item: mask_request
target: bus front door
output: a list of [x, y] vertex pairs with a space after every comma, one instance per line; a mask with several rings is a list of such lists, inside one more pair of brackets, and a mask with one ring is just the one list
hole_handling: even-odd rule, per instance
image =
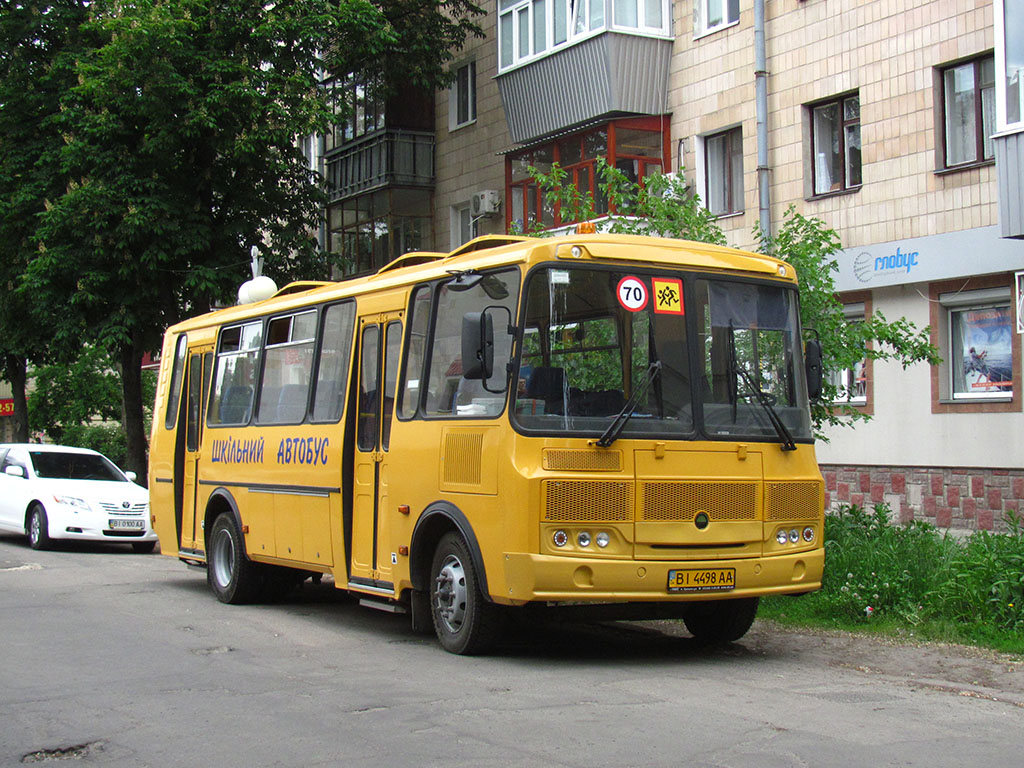
[[212, 349], [204, 350], [191, 350], [187, 372], [187, 386], [185, 442], [179, 448], [182, 453], [181, 476], [183, 481], [176, 490], [181, 495], [176, 501], [176, 509], [182, 510], [178, 531], [181, 551], [199, 552], [204, 547], [201, 526], [197, 521], [201, 516], [201, 511], [197, 509], [198, 481], [198, 469], [200, 460], [207, 393], [209, 389], [212, 363]]
[[351, 530], [351, 557], [349, 567], [349, 587], [356, 590], [390, 596], [394, 594], [393, 567], [397, 557], [392, 548], [389, 536], [391, 510], [388, 502], [389, 447], [400, 354], [402, 327], [400, 314], [365, 317], [360, 321], [360, 334], [355, 463], [353, 475], [353, 506]]

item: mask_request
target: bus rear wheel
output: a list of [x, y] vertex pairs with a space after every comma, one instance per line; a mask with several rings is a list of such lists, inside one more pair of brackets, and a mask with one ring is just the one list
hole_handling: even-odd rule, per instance
[[249, 561], [245, 554], [242, 535], [233, 516], [228, 513], [222, 513], [214, 520], [207, 543], [207, 576], [208, 584], [219, 601], [230, 604], [241, 604], [251, 602], [256, 599], [263, 585], [262, 575], [258, 565]]
[[480, 588], [479, 579], [467, 546], [460, 535], [451, 531], [442, 537], [435, 551], [431, 570], [430, 603], [435, 631], [443, 647], [452, 654], [471, 655], [485, 652], [494, 644], [500, 632], [502, 617], [501, 609], [485, 599]]
[[717, 644], [735, 641], [742, 637], [750, 628], [756, 616], [759, 604], [759, 597], [693, 602], [683, 617], [688, 631], [699, 641], [708, 644]]

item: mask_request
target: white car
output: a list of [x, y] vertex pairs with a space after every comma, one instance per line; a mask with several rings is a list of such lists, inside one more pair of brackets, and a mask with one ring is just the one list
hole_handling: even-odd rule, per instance
[[32, 549], [46, 549], [54, 539], [68, 539], [130, 543], [136, 553], [147, 553], [153, 550], [158, 539], [150, 524], [148, 491], [134, 482], [136, 474], [123, 472], [108, 459], [95, 451], [72, 447], [37, 444], [0, 444], [0, 529], [27, 535]]

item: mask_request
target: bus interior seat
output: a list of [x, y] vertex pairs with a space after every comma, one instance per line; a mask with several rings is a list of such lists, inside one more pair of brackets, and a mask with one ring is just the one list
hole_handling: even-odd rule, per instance
[[308, 387], [302, 384], [290, 384], [282, 387], [279, 394], [277, 405], [277, 415], [276, 422], [281, 423], [301, 422], [305, 416]]
[[252, 401], [253, 388], [248, 385], [234, 385], [225, 388], [220, 410], [220, 422], [228, 424], [238, 424], [248, 422]]
[[540, 366], [533, 369], [526, 387], [526, 398], [545, 401], [545, 412], [550, 413], [561, 413], [565, 394], [565, 369], [560, 367], [546, 367]]
[[281, 388], [264, 386], [260, 392], [256, 421], [262, 423], [273, 423], [276, 419], [277, 407]]

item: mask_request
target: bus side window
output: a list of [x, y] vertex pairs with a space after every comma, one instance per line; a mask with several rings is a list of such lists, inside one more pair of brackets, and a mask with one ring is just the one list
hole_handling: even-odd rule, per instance
[[361, 346], [360, 388], [358, 408], [357, 444], [360, 451], [374, 451], [378, 444], [378, 416], [379, 412], [378, 393], [379, 387], [380, 331], [378, 326], [368, 326], [363, 330]]
[[399, 403], [398, 414], [400, 419], [409, 419], [415, 416], [419, 403], [427, 338], [429, 327], [431, 297], [432, 295], [431, 286], [425, 285], [415, 289], [410, 307], [408, 348], [403, 376], [404, 380]]
[[234, 425], [247, 424], [250, 419], [262, 340], [262, 320], [222, 330], [218, 351], [216, 375], [207, 422], [212, 425]]
[[355, 306], [352, 302], [328, 306], [323, 313], [321, 340], [317, 362], [317, 375], [313, 399], [312, 420], [322, 422], [337, 422], [342, 416], [347, 386], [354, 324]]
[[165, 429], [173, 429], [176, 425], [181, 394], [182, 379], [185, 367], [187, 347], [187, 338], [183, 333], [177, 340], [167, 399], [167, 408], [165, 416]]
[[312, 310], [288, 316], [273, 318], [268, 325], [268, 335], [264, 358], [264, 367], [257, 418], [257, 422], [264, 424], [299, 423], [305, 419], [312, 370], [317, 318], [316, 311]]

